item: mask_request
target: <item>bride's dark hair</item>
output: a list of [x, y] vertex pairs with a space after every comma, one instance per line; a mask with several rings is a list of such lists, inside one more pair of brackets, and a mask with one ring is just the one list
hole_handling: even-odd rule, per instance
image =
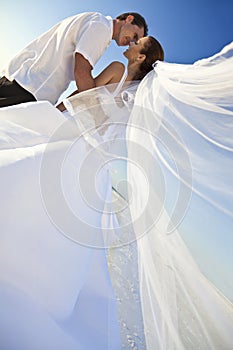
[[139, 70], [134, 77], [134, 80], [142, 80], [145, 76], [146, 74], [152, 70], [153, 70], [153, 63], [157, 61], [158, 60], [163, 61], [164, 59], [164, 51], [161, 45], [158, 40], [151, 36], [146, 37], [149, 39], [145, 44], [143, 48], [140, 53], [146, 55], [145, 59], [141, 64], [139, 68]]

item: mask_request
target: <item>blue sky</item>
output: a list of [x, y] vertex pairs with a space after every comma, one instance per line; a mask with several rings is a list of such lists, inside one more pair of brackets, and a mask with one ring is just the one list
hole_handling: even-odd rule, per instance
[[[129, 0], [126, 2], [121, 1], [115, 2], [99, 0], [87, 0], [83, 1], [73, 0], [54, 0], [51, 2], [47, 0], [34, 1], [30, 0], [0, 0], [0, 45], [1, 49], [0, 60], [0, 73], [7, 60], [30, 41], [48, 29], [61, 19], [79, 12], [88, 11], [98, 11], [104, 14], [114, 17], [123, 12], [130, 11], [140, 12], [147, 20], [149, 27], [149, 34], [153, 35], [160, 40], [164, 48], [166, 61], [180, 63], [191, 63], [201, 58], [207, 57], [217, 52], [224, 46], [233, 40], [233, 0], [223, 0], [219, 1], [205, 0], [188, 1], [186, 0], [151, 0], [137, 1]], [[113, 42], [95, 68], [94, 73], [95, 75], [110, 62], [114, 60], [121, 60], [124, 64], [125, 60], [122, 54], [123, 48], [120, 48]]]
[[[1, 49], [0, 58], [0, 73], [4, 66], [11, 57], [28, 43], [62, 19], [83, 11], [98, 11], [106, 15], [114, 17], [121, 13], [130, 11], [139, 12], [146, 18], [149, 26], [149, 33], [157, 38], [164, 47], [166, 61], [170, 62], [187, 64], [212, 55], [219, 51], [227, 44], [233, 40], [233, 0], [214, 1], [210, 0], [149, 0], [140, 1], [134, 0], [113, 2], [105, 0], [78, 0], [42, 0], [38, 1], [28, 0], [0, 0], [0, 45]], [[120, 48], [113, 42], [94, 68], [94, 76], [113, 60], [119, 60], [126, 63], [122, 53], [126, 48]], [[192, 235], [191, 244], [195, 248], [194, 234]], [[224, 263], [228, 263], [227, 256]], [[199, 244], [196, 249], [198, 254]], [[228, 276], [232, 276], [228, 271]], [[222, 251], [224, 255], [224, 246]]]

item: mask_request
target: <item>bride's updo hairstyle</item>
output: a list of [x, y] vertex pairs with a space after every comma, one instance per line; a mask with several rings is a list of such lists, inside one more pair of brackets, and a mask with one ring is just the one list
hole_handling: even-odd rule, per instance
[[148, 36], [148, 40], [145, 44], [143, 49], [142, 49], [140, 53], [146, 55], [146, 56], [145, 60], [140, 64], [139, 70], [134, 77], [134, 80], [142, 80], [145, 76], [146, 74], [152, 70], [153, 70], [153, 63], [158, 60], [163, 61], [164, 59], [164, 52], [162, 47], [158, 40], [151, 36]]

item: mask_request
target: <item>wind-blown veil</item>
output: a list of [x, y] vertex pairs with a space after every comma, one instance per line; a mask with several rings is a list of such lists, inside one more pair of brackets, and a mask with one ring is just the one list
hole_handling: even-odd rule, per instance
[[132, 190], [130, 208], [137, 242], [140, 288], [146, 345], [146, 349], [231, 349], [233, 342], [233, 301], [232, 256], [231, 249], [233, 242], [233, 217], [232, 213], [233, 203], [233, 152], [232, 130], [233, 116], [233, 42], [211, 58], [201, 60], [192, 65], [172, 64], [157, 61], [153, 71], [141, 83], [136, 94], [135, 103], [127, 128], [128, 164], [128, 182]]
[[[128, 329], [129, 322], [122, 315], [123, 307], [116, 309], [117, 298], [125, 292], [119, 284], [121, 274], [114, 278], [115, 282], [110, 280], [109, 270], [115, 277], [120, 265], [116, 258], [113, 263], [113, 253], [108, 254], [112, 264], [107, 265], [107, 248], [119, 245], [119, 240], [129, 241], [121, 233], [113, 204], [118, 206], [120, 195], [112, 199], [112, 186], [110, 173], [114, 174], [117, 170], [113, 160], [126, 155], [125, 132], [138, 82], [130, 82], [121, 89], [119, 85], [94, 89], [80, 94], [69, 101], [69, 112], [61, 113], [53, 106], [45, 101], [29, 103], [0, 109], [0, 171], [1, 197], [4, 204], [0, 214], [1, 227], [0, 238], [0, 340], [2, 348], [23, 349], [91, 349], [95, 348], [120, 349], [122, 344], [127, 343]], [[127, 333], [122, 334], [118, 323], [120, 318], [127, 322]], [[119, 286], [115, 294], [113, 290], [112, 283]], [[135, 310], [129, 318], [135, 322]], [[128, 300], [124, 303], [129, 309], [132, 305]], [[122, 266], [127, 259], [125, 256]]]

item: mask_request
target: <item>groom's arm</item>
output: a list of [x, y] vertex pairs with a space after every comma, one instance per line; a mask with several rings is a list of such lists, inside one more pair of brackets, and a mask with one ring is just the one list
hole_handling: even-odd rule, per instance
[[[77, 53], [75, 55], [75, 62], [74, 75], [76, 83], [77, 89], [70, 95], [68, 97], [72, 96], [78, 93], [79, 92], [87, 90], [95, 87], [96, 86], [95, 81], [92, 76], [92, 67], [88, 60], [85, 59], [81, 54]], [[64, 102], [62, 102], [56, 106], [62, 113], [66, 109], [63, 103]]]
[[75, 52], [75, 62], [74, 75], [77, 87], [79, 92], [87, 90], [96, 87], [95, 82], [92, 76], [92, 70], [93, 68], [87, 59], [83, 58], [85, 57], [79, 53]]
[[[105, 68], [98, 76], [93, 79], [94, 81], [95, 87], [103, 86], [109, 84], [113, 83], [117, 83], [120, 81], [125, 70], [125, 67], [122, 62], [114, 61]], [[62, 101], [60, 104], [56, 106], [62, 113], [66, 109]], [[78, 93], [80, 91], [78, 90], [77, 90], [67, 97], [70, 97]]]

